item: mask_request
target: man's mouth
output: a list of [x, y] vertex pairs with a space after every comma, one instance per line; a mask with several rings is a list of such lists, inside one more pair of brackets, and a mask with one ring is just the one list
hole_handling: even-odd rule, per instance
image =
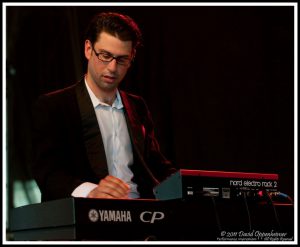
[[113, 83], [116, 79], [116, 77], [114, 76], [104, 75], [103, 78], [104, 78], [106, 82], [111, 83]]

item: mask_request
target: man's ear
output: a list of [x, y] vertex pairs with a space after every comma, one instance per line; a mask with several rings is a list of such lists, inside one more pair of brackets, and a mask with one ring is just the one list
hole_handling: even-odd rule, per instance
[[91, 57], [92, 53], [92, 45], [90, 41], [88, 40], [85, 41], [85, 46], [84, 50], [85, 56], [87, 59], [88, 61]]

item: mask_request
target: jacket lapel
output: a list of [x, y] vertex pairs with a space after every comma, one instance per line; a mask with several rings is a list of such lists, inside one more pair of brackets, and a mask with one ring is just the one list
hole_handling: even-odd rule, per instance
[[91, 166], [94, 171], [99, 177], [105, 177], [108, 173], [107, 162], [104, 147], [100, 130], [95, 112], [89, 95], [84, 82], [83, 78], [76, 86], [76, 95], [79, 108], [80, 112], [81, 121], [84, 141], [87, 153], [88, 158]]
[[[139, 160], [140, 161], [136, 163], [140, 163], [142, 165], [139, 167], [143, 167], [145, 171], [149, 176], [152, 182], [153, 182], [153, 186], [155, 186], [159, 184], [158, 180], [155, 177], [149, 167], [145, 161], [145, 147], [146, 131], [145, 127], [141, 121], [140, 118], [141, 117], [136, 110], [136, 106], [134, 104], [128, 97], [125, 93], [121, 91], [120, 93], [125, 110], [125, 116], [130, 136], [132, 141], [133, 149], [135, 152], [136, 156]], [[140, 183], [144, 183], [146, 181], [140, 181]]]
[[144, 145], [145, 133], [145, 129], [140, 120], [133, 104], [128, 98], [128, 97], [125, 92], [120, 91], [120, 93], [125, 110], [125, 117], [132, 142], [133, 148], [136, 149], [142, 156], [144, 153]]

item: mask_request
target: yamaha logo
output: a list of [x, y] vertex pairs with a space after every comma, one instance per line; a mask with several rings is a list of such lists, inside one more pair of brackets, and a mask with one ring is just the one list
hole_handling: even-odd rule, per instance
[[88, 214], [90, 221], [94, 222], [98, 221], [99, 217], [99, 215], [97, 211], [98, 210], [92, 209], [91, 209]]
[[[133, 222], [133, 219], [130, 211], [128, 210], [103, 210], [90, 209], [88, 213], [89, 220], [92, 222], [98, 222], [96, 221], [103, 222]], [[157, 222], [158, 221], [164, 220], [165, 216], [166, 215], [162, 212], [156, 211], [144, 211], [139, 214], [139, 218], [141, 222], [153, 224]]]
[[126, 210], [99, 210], [91, 209], [88, 214], [89, 218], [92, 222], [98, 222], [96, 221], [105, 222], [132, 222], [131, 212]]

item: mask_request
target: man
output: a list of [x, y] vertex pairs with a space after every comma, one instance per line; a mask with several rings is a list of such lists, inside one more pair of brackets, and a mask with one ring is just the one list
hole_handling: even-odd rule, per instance
[[85, 56], [88, 62], [86, 75], [80, 82], [67, 88], [41, 96], [38, 100], [34, 110], [34, 144], [36, 152], [35, 160], [32, 171], [42, 194], [42, 201], [50, 200], [73, 196], [77, 197], [100, 198], [153, 198], [153, 187], [176, 170], [159, 151], [159, 146], [154, 136], [153, 125], [150, 114], [145, 103], [142, 98], [118, 90], [118, 86], [126, 74], [136, 53], [136, 49], [140, 43], [141, 34], [137, 25], [130, 17], [116, 13], [104, 13], [94, 16], [87, 30], [84, 50]]

